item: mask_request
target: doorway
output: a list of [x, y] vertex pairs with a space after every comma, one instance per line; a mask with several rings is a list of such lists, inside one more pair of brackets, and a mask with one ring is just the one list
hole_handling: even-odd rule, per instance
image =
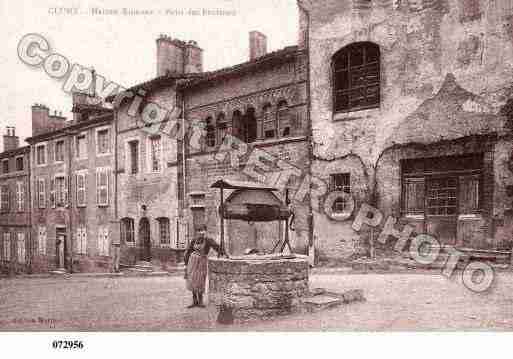
[[55, 241], [56, 247], [56, 268], [60, 269], [64, 269], [68, 267], [66, 257], [67, 250], [66, 229], [64, 228], [56, 228], [56, 243]]
[[146, 217], [142, 217], [140, 221], [139, 226], [139, 230], [140, 256], [140, 261], [151, 261], [151, 240], [150, 225], [149, 221]]

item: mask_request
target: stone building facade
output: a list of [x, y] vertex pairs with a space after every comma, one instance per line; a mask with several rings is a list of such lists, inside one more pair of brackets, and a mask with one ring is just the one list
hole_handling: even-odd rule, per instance
[[94, 271], [110, 271], [113, 234], [117, 232], [114, 219], [114, 140], [115, 136], [114, 132], [112, 111], [100, 106], [90, 105], [85, 94], [73, 94], [73, 120], [67, 120], [58, 114], [51, 115], [47, 106], [37, 104], [32, 107], [32, 118], [33, 136], [26, 140], [30, 145], [31, 163], [32, 212], [33, 264], [34, 271], [65, 270], [69, 272]]
[[[306, 132], [306, 52], [295, 46], [268, 54], [265, 35], [255, 31], [250, 34], [250, 60], [245, 63], [211, 72], [202, 72], [202, 51], [194, 41], [185, 42], [162, 35], [157, 40], [157, 77], [127, 90], [133, 94], [140, 94], [142, 99], [135, 112], [131, 112], [134, 101], [122, 100], [116, 110], [118, 142], [118, 172], [119, 193], [118, 202], [121, 233], [122, 260], [133, 264], [138, 260], [166, 261], [180, 260], [186, 244], [199, 224], [207, 224], [209, 234], [218, 240], [219, 222], [217, 216], [219, 200], [209, 186], [219, 178], [252, 179], [245, 173], [245, 165], [254, 149], [267, 153], [276, 171], [279, 160], [295, 167], [296, 172], [304, 172], [308, 166]], [[165, 131], [153, 131], [145, 127], [145, 107], [156, 104], [184, 122], [178, 122], [178, 127], [189, 129], [185, 138], [178, 138]], [[276, 225], [259, 228], [253, 224], [229, 225], [228, 237], [235, 237], [242, 230], [261, 237], [261, 243], [267, 251], [285, 230]], [[304, 250], [306, 234], [305, 204], [297, 205], [295, 246]], [[244, 144], [245, 152], [236, 151], [238, 165], [233, 167], [230, 157], [234, 152], [223, 147], [223, 139], [226, 134], [232, 135]], [[254, 238], [231, 248], [236, 252], [256, 243]], [[158, 127], [166, 129], [167, 116]], [[223, 159], [219, 160], [213, 158], [218, 152]]]
[[[195, 128], [202, 128], [203, 136], [198, 143], [188, 143], [186, 158], [184, 215], [191, 230], [202, 224], [207, 225], [209, 235], [219, 240], [219, 191], [210, 188], [211, 184], [221, 178], [236, 180], [263, 182], [279, 189], [278, 197], [285, 202], [285, 189], [289, 187], [291, 204], [295, 214], [291, 242], [293, 250], [305, 253], [308, 241], [308, 203], [294, 200], [293, 191], [299, 185], [309, 166], [306, 82], [306, 53], [303, 48], [292, 46], [270, 53], [265, 53], [266, 39], [264, 35], [253, 31], [250, 35], [250, 61], [236, 66], [208, 73], [197, 79], [182, 80], [179, 86], [185, 105], [185, 120]], [[273, 223], [253, 223], [228, 219], [225, 232], [226, 247], [231, 254], [242, 254], [247, 248], [255, 248], [262, 252], [271, 252], [279, 239], [283, 239], [285, 229], [283, 224]]]
[[4, 142], [4, 151], [0, 153], [0, 236], [0, 271], [10, 273], [31, 272], [31, 258], [30, 254], [32, 250], [31, 243], [30, 198], [29, 175], [30, 171], [29, 164], [29, 146], [19, 147], [19, 139], [13, 127], [7, 127], [7, 133], [3, 136]]
[[[313, 175], [324, 190], [313, 196], [315, 245], [320, 258], [349, 258], [369, 253], [371, 238], [376, 239], [378, 232], [371, 234], [368, 227], [356, 232], [351, 226], [361, 204], [366, 203], [378, 208], [386, 218], [392, 216], [397, 219], [396, 230], [401, 231], [406, 223], [415, 228], [413, 233], [429, 233], [446, 245], [484, 249], [511, 249], [513, 179], [511, 171], [511, 124], [513, 56], [513, 6], [510, 0], [370, 0], [319, 1], [299, 0], [299, 5], [309, 41], [311, 108], [313, 135]], [[326, 210], [323, 205], [327, 189], [345, 192]]]

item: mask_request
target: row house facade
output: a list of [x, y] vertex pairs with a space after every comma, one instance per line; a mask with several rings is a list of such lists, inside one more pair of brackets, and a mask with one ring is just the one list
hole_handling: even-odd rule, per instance
[[71, 272], [90, 271], [110, 271], [112, 249], [111, 249], [114, 218], [113, 160], [114, 146], [114, 129], [112, 123], [112, 111], [98, 106], [90, 105], [87, 100], [88, 95], [73, 94], [73, 119], [68, 121], [58, 114], [51, 115], [47, 106], [37, 104], [32, 107], [32, 120], [33, 136], [26, 140], [30, 144], [31, 164], [32, 208], [33, 267], [34, 271], [58, 270]]
[[[322, 180], [328, 190], [344, 191], [331, 210], [336, 216], [322, 208], [322, 196], [313, 197], [314, 233], [319, 258], [347, 259], [368, 254], [372, 242], [378, 247], [377, 236], [390, 215], [396, 225], [387, 229], [388, 244], [381, 249], [391, 248], [399, 233], [426, 233], [435, 237], [442, 245], [483, 250], [511, 249], [511, 235], [513, 228], [511, 123], [513, 58], [512, 3], [508, 0], [369, 0], [319, 1], [301, 0], [298, 2], [309, 40], [311, 108], [313, 156], [312, 174]], [[384, 219], [374, 232], [367, 226], [356, 232], [352, 226], [359, 208], [364, 202], [380, 210]]]
[[19, 147], [19, 139], [16, 135], [14, 127], [7, 127], [7, 133], [3, 136], [4, 150], [0, 155], [0, 259], [0, 270], [5, 273], [25, 273], [31, 271], [31, 258], [30, 254], [32, 250], [31, 244], [30, 201], [30, 193], [29, 178], [30, 174], [29, 159], [29, 146]]

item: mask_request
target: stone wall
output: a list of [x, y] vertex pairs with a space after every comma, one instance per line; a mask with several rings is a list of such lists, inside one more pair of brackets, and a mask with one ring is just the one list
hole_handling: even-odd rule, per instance
[[[511, 28], [513, 8], [508, 0], [493, 1], [475, 0], [464, 1], [448, 0], [422, 1], [313, 1], [299, 1], [309, 11], [310, 19], [309, 39], [311, 82], [311, 111], [315, 160], [313, 164], [314, 176], [323, 177], [325, 165], [337, 166], [337, 172], [351, 172], [351, 191], [355, 197], [364, 198], [387, 213], [397, 213], [400, 185], [395, 171], [376, 174], [386, 150], [396, 147], [433, 144], [435, 150], [438, 143], [478, 135], [496, 134], [500, 137], [506, 135], [501, 109], [512, 96], [511, 75], [513, 71], [513, 38]], [[371, 42], [378, 45], [380, 50], [380, 101], [378, 107], [360, 111], [333, 112], [333, 87], [332, 56], [343, 47], [356, 42]], [[314, 225], [317, 247], [322, 251], [348, 257], [366, 239], [351, 229], [351, 220], [331, 224], [322, 210], [316, 213]], [[504, 216], [491, 219], [491, 213], [504, 213], [504, 204], [500, 198], [505, 189], [504, 173], [504, 152], [500, 163], [492, 160], [492, 193], [487, 197], [495, 199], [486, 221], [491, 227], [472, 231], [484, 241], [486, 236], [493, 233], [494, 223], [508, 223], [512, 221]], [[366, 180], [361, 181], [362, 173], [368, 174]], [[450, 155], [449, 151], [438, 154]]]
[[309, 266], [307, 260], [302, 258], [288, 259], [240, 259], [210, 258], [208, 266], [209, 270], [209, 304], [216, 307], [216, 310], [224, 310], [228, 309], [233, 315], [235, 319], [240, 319], [271, 316], [290, 313], [298, 307], [300, 298], [308, 294], [308, 274]]

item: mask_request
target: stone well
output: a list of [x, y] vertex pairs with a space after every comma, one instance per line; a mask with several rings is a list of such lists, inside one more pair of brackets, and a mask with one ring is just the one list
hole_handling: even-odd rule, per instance
[[308, 277], [309, 265], [306, 257], [298, 255], [250, 255], [229, 258], [209, 258], [209, 305], [212, 310], [218, 311], [218, 321], [228, 323], [238, 319], [259, 318], [291, 313], [298, 309], [300, 305], [300, 298], [308, 294]]

